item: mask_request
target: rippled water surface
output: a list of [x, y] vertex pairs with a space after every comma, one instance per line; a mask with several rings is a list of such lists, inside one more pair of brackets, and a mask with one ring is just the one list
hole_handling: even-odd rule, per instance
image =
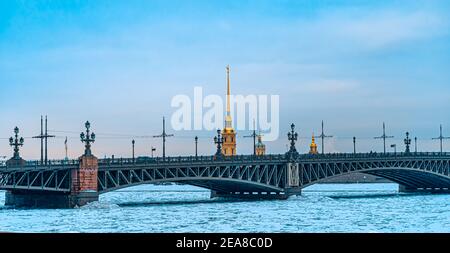
[[304, 190], [302, 196], [292, 197], [288, 200], [266, 201], [235, 201], [209, 200], [209, 191], [187, 185], [172, 185], [166, 186], [146, 185], [101, 195], [100, 201], [77, 209], [52, 210], [40, 209], [12, 209], [4, 206], [4, 193], [0, 191], [0, 231], [13, 232], [99, 232], [103, 233], [118, 232], [323, 232], [450, 232], [450, 195], [410, 194], [399, 194], [397, 184], [323, 184], [310, 187]]

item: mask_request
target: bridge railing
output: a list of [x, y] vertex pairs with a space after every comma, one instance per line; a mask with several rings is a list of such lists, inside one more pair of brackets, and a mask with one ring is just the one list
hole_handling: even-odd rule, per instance
[[246, 155], [241, 155], [230, 157], [223, 157], [219, 159], [214, 156], [188, 156], [168, 157], [164, 158], [160, 157], [150, 158], [152, 157], [139, 157], [134, 159], [130, 158], [114, 158], [116, 159], [108, 158], [99, 160], [99, 165], [127, 165], [160, 164], [183, 163], [204, 163], [222, 161], [220, 162], [234, 161], [232, 162], [247, 161], [274, 161], [285, 160], [285, 154], [281, 154], [279, 155], [266, 155], [262, 156]]
[[0, 169], [17, 169], [24, 168], [22, 169], [43, 168], [52, 168], [69, 167], [78, 166], [80, 161], [76, 160], [71, 159], [67, 160], [51, 160], [47, 161], [47, 165], [39, 160], [35, 160], [25, 161], [25, 162], [24, 166], [16, 167], [10, 167], [6, 166], [6, 162], [0, 166]]
[[338, 153], [316, 154], [303, 154], [298, 157], [300, 159], [375, 159], [387, 159], [391, 158], [422, 157], [428, 158], [433, 157], [450, 157], [450, 153], [446, 152], [440, 153], [442, 152], [409, 152], [411, 153], [399, 152], [395, 153], [393, 152], [381, 153], [373, 152], [371, 153]]
[[[167, 157], [164, 159], [161, 157], [139, 157], [134, 159], [130, 158], [111, 158], [99, 159], [99, 166], [122, 165], [134, 165], [157, 164], [195, 163], [226, 162], [242, 162], [275, 161], [282, 161], [286, 160], [286, 154], [270, 154], [268, 155], [259, 156], [251, 155], [240, 155], [229, 157], [222, 157], [218, 159], [214, 156], [189, 156]], [[313, 160], [334, 159], [382, 159], [414, 157], [421, 157], [425, 158], [436, 157], [447, 157], [450, 159], [450, 152], [414, 152], [406, 153], [402, 152], [392, 153], [394, 152], [382, 153], [373, 152], [371, 153], [338, 153], [316, 154], [300, 154], [297, 159]], [[51, 160], [46, 164], [44, 164], [39, 161], [26, 161], [24, 168], [40, 168], [45, 167], [50, 168], [57, 167], [78, 166], [80, 161], [71, 159], [73, 160]], [[0, 169], [7, 169], [6, 164], [0, 164]]]

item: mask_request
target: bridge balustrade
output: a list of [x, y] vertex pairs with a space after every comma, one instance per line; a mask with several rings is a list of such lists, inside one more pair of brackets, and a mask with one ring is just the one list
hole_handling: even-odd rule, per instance
[[383, 153], [379, 153], [373, 152], [375, 153], [359, 153], [355, 154], [351, 153], [339, 153], [317, 154], [304, 154], [299, 156], [298, 159], [316, 160], [337, 159], [383, 159], [409, 157], [423, 157], [427, 158], [432, 157], [450, 157], [450, 153], [430, 152], [414, 152], [408, 153], [402, 152], [394, 153], [390, 152], [385, 154]]
[[[180, 163], [208, 163], [218, 161], [224, 162], [267, 161], [276, 161], [285, 160], [286, 158], [285, 154], [271, 154], [260, 156], [250, 155], [240, 155], [229, 157], [222, 157], [218, 159], [214, 156], [189, 156], [167, 157], [164, 159], [161, 157], [150, 158], [152, 157], [124, 158], [111, 158], [99, 159], [99, 165], [103, 166], [118, 165], [134, 165]], [[407, 157], [450, 157], [450, 152], [412, 152], [408, 153], [402, 152], [392, 153], [394, 152], [382, 153], [374, 152], [372, 153], [339, 153], [317, 154], [301, 154], [298, 156], [298, 160], [316, 160], [339, 159], [383, 159]], [[51, 160], [46, 164], [44, 164], [40, 161], [26, 161], [24, 168], [33, 168], [71, 166], [75, 166], [79, 165], [79, 161], [74, 159], [69, 160]], [[5, 169], [7, 168], [6, 164], [1, 164], [0, 169]]]
[[285, 160], [285, 154], [280, 154], [278, 155], [266, 155], [262, 156], [246, 155], [241, 155], [230, 157], [222, 157], [218, 159], [214, 156], [188, 156], [168, 157], [164, 158], [160, 157], [150, 158], [152, 157], [139, 157], [134, 159], [130, 158], [120, 158], [116, 159], [108, 158], [99, 160], [99, 165], [138, 165], [153, 164], [188, 163], [207, 163], [217, 161], [227, 162], [238, 161], [264, 161]]

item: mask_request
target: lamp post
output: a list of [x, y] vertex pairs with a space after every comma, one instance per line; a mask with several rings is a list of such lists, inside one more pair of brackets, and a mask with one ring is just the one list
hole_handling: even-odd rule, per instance
[[214, 137], [214, 142], [217, 146], [217, 150], [215, 155], [216, 157], [217, 158], [222, 157], [222, 145], [224, 141], [223, 136], [221, 134], [221, 130], [217, 130], [217, 136]]
[[195, 136], [195, 157], [197, 160], [198, 156], [198, 136]]
[[19, 129], [20, 128], [16, 127], [14, 129], [14, 138], [12, 137], [11, 136], [9, 140], [11, 148], [12, 147], [14, 147], [13, 159], [18, 160], [20, 160], [21, 159], [19, 151], [20, 147], [24, 145], [24, 138], [22, 137], [19, 138]]
[[415, 142], [415, 153], [419, 152], [418, 151], [417, 146], [417, 139], [419, 138], [416, 137], [414, 138]]
[[91, 143], [94, 143], [96, 137], [94, 132], [90, 133], [90, 124], [88, 120], [85, 124], [86, 132], [86, 134], [82, 132], [80, 135], [81, 142], [84, 142], [85, 144], [85, 156], [92, 156], [91, 145]]
[[298, 139], [298, 134], [299, 133], [295, 132], [295, 124], [292, 123], [291, 126], [291, 132], [288, 133], [288, 139], [290, 142], [290, 148], [288, 152], [288, 153], [291, 157], [297, 155], [298, 155], [298, 153], [295, 146], [296, 142]]
[[132, 157], [134, 163], [135, 160], [135, 141], [133, 138], [132, 143]]
[[406, 132], [406, 139], [405, 137], [404, 142], [406, 146], [405, 154], [406, 153], [410, 153], [410, 149], [411, 139], [409, 137], [409, 132]]
[[354, 154], [356, 154], [356, 137], [353, 137], [353, 144]]

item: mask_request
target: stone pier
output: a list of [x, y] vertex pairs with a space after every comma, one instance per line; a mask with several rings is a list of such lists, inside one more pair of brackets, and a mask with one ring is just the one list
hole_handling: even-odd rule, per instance
[[71, 170], [71, 176], [70, 180], [71, 184], [71, 188], [70, 193], [33, 190], [11, 190], [6, 192], [5, 205], [10, 206], [28, 208], [72, 208], [85, 205], [91, 202], [98, 201], [99, 196], [98, 191], [97, 179], [98, 171], [98, 159], [93, 155], [87, 156], [85, 155], [79, 158], [79, 168]]

